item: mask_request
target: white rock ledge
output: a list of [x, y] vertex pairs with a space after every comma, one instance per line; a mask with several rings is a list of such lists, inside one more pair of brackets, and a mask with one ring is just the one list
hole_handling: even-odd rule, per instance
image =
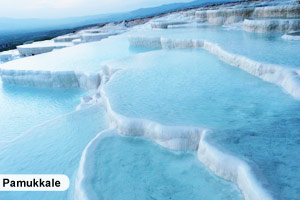
[[232, 7], [226, 8], [222, 8], [215, 10], [206, 10], [196, 11], [195, 15], [197, 19], [206, 21], [212, 24], [219, 25], [230, 24], [234, 23], [241, 22], [245, 19], [252, 18], [300, 18], [300, 5], [288, 5], [286, 6], [275, 6], [255, 7], [251, 6], [244, 8], [238, 8]]
[[88, 42], [99, 41], [110, 36], [115, 35], [118, 33], [110, 32], [112, 33], [100, 33], [88, 34], [86, 33], [81, 35], [81, 41], [84, 42]]
[[128, 36], [129, 41], [132, 47], [133, 46], [141, 47], [154, 48], [162, 48], [161, 44], [160, 37], [147, 37], [146, 41], [144, 36]]
[[283, 39], [289, 40], [293, 40], [300, 41], [300, 31], [296, 31], [298, 32], [294, 32], [288, 33], [282, 36]]
[[97, 89], [100, 84], [101, 80], [99, 74], [88, 74], [79, 72], [71, 71], [45, 71], [23, 70], [13, 70], [2, 69], [0, 72], [3, 84], [4, 83], [22, 85], [26, 86], [43, 87], [74, 88], [93, 89]]
[[299, 18], [300, 16], [300, 5], [282, 5], [280, 6], [272, 6], [260, 7], [256, 7], [253, 12], [252, 17], [259, 18], [264, 18], [268, 17], [277, 18]]
[[196, 19], [203, 20], [208, 22], [212, 24], [219, 25], [230, 24], [240, 22], [244, 20], [246, 18], [248, 18], [253, 15], [252, 14], [254, 10], [254, 8], [237, 8], [239, 9], [233, 8], [226, 8], [228, 9], [208, 10], [200, 11], [196, 11]]
[[[111, 127], [118, 129], [122, 134], [129, 136], [142, 136], [150, 139], [156, 142], [162, 146], [170, 149], [181, 150], [196, 150], [198, 147], [198, 143], [200, 136], [204, 129], [200, 128], [191, 127], [173, 126], [165, 126], [152, 121], [143, 119], [135, 118], [131, 118], [125, 117], [113, 111], [109, 102], [108, 98], [107, 98], [103, 89], [103, 85], [99, 87], [100, 92], [102, 101], [106, 109], [109, 118], [111, 123]], [[105, 80], [111, 78], [107, 78], [107, 74], [103, 73], [101, 79]]]
[[71, 46], [74, 44], [65, 42], [56, 43], [52, 40], [46, 40], [48, 41], [34, 42], [34, 43], [17, 46], [17, 48], [21, 56], [30, 56], [45, 53], [53, 51], [55, 49], [59, 49]]
[[77, 45], [82, 43], [81, 38], [77, 39], [72, 40], [72, 43], [75, 45]]
[[178, 25], [187, 24], [187, 22], [185, 21], [155, 21], [151, 23], [151, 27], [154, 28], [163, 29], [167, 29], [169, 25]]
[[285, 32], [296, 31], [300, 29], [300, 19], [265, 19], [253, 20], [249, 20], [245, 19], [243, 23], [243, 28], [245, 31], [252, 32], [264, 33], [269, 32]]
[[76, 39], [79, 39], [80, 37], [80, 35], [76, 34], [67, 34], [69, 35], [65, 35], [57, 37], [53, 39], [55, 43], [56, 42], [71, 42]]
[[14, 49], [15, 50], [11, 50], [0, 52], [0, 63], [8, 62], [8, 61], [19, 58], [20, 56], [18, 50]]
[[[107, 113], [110, 123], [111, 130], [107, 130], [100, 133], [87, 145], [82, 155], [79, 168], [76, 179], [75, 186], [75, 199], [86, 200], [99, 199], [89, 184], [92, 178], [91, 174], [95, 168], [92, 164], [95, 158], [95, 150], [103, 138], [108, 137], [112, 137], [117, 134], [112, 129], [117, 129], [120, 134], [128, 136], [142, 136], [150, 139], [164, 147], [175, 150], [192, 150], [197, 151], [198, 159], [217, 175], [232, 182], [236, 183], [243, 193], [246, 200], [271, 200], [272, 198], [256, 179], [247, 163], [244, 162], [233, 156], [224, 153], [209, 144], [205, 139], [208, 130], [202, 128], [190, 127], [165, 126], [156, 122], [143, 119], [130, 118], [121, 115], [112, 110], [110, 103], [104, 92], [104, 86], [107, 82], [102, 82], [98, 89], [101, 94], [101, 98]], [[103, 80], [110, 80], [116, 70], [115, 68], [109, 70], [110, 66], [105, 66], [106, 70], [101, 73]]]
[[[186, 39], [182, 40], [165, 38], [161, 37], [160, 40], [160, 44], [161, 48], [165, 49], [180, 48], [202, 48], [217, 56], [221, 60], [228, 64], [242, 69], [247, 72], [260, 78], [265, 81], [270, 82], [282, 87], [285, 91], [294, 97], [300, 100], [300, 70], [280, 66], [276, 65], [268, 64], [263, 63], [252, 60], [243, 56], [230, 53], [222, 49], [219, 45], [203, 40], [194, 40]], [[148, 44], [153, 45], [153, 38], [144, 37], [140, 36], [135, 37], [131, 36], [129, 40], [130, 45], [137, 46], [142, 45], [140, 46], [146, 47]], [[159, 46], [157, 37], [154, 43]]]
[[95, 166], [87, 163], [95, 163], [95, 160], [97, 155], [95, 155], [95, 150], [104, 138], [113, 137], [115, 137], [119, 135], [112, 129], [108, 129], [99, 133], [96, 137], [92, 139], [84, 150], [82, 154], [75, 182], [74, 200], [97, 200], [99, 199], [97, 195], [92, 188], [91, 181], [93, 178], [93, 173], [95, 170]]
[[91, 34], [101, 33], [102, 31], [102, 29], [100, 28], [90, 28], [92, 29], [87, 29], [83, 30], [84, 33]]

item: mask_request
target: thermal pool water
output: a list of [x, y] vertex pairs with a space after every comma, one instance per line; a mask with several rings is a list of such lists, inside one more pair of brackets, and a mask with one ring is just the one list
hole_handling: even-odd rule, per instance
[[[78, 200], [99, 199], [194, 199], [298, 200], [300, 196], [300, 133], [299, 124], [300, 120], [299, 103], [300, 96], [299, 41], [281, 38], [286, 33], [275, 33], [267, 32], [263, 34], [244, 31], [242, 20], [248, 3], [238, 4], [233, 3], [204, 9], [221, 9], [213, 11], [218, 18], [205, 21], [196, 18], [203, 9], [184, 11], [157, 17], [144, 24], [132, 27], [121, 24], [123, 33], [98, 41], [80, 44], [46, 53], [10, 61], [0, 65], [0, 74], [2, 81], [0, 89], [0, 174], [66, 174], [70, 179], [70, 188], [63, 192], [0, 192], [0, 199], [23, 199], [27, 200], [54, 199], [73, 199]], [[250, 11], [253, 6], [262, 7], [260, 13], [276, 22], [276, 14], [284, 19], [291, 14], [296, 16], [298, 7], [293, 1], [279, 2], [249, 2]], [[208, 24], [218, 20], [238, 23], [219, 26]]]
[[283, 92], [281, 88], [265, 82], [238, 69], [225, 64], [203, 50], [163, 50], [159, 51], [141, 54], [134, 57], [106, 63], [111, 67], [124, 66], [128, 67], [116, 73], [105, 87], [105, 93], [110, 101], [113, 110], [119, 114], [134, 118], [144, 118], [164, 124], [174, 126], [179, 125], [208, 128], [213, 131], [210, 141], [221, 149], [244, 159], [257, 170], [257, 175], [275, 195], [281, 198], [289, 199], [298, 194], [299, 185], [297, 181], [300, 173], [300, 161], [295, 159], [300, 152], [300, 147], [298, 142], [300, 137], [298, 124], [300, 117], [298, 110], [299, 102]]
[[27, 87], [15, 85], [9, 85], [0, 83], [0, 128], [1, 126], [0, 134], [1, 136], [0, 143], [6, 143], [21, 135], [30, 129], [46, 121], [51, 120], [57, 116], [69, 113], [75, 110], [76, 106], [80, 103], [80, 98], [88, 92], [80, 89], [48, 88], [41, 88]]
[[138, 137], [123, 137], [119, 135], [114, 131], [102, 134], [109, 136], [103, 138], [101, 142], [93, 152], [96, 158], [86, 161], [87, 165], [95, 166], [94, 170], [91, 172], [92, 176], [89, 184], [85, 184], [85, 187], [90, 187], [90, 191], [88, 195], [91, 197], [95, 195], [100, 199], [171, 199], [175, 200], [186, 199], [210, 199], [214, 200], [221, 199], [227, 200], [236, 199], [243, 199], [237, 187], [212, 174], [203, 166], [192, 152], [171, 151], [161, 147], [148, 140]]
[[95, 105], [90, 107], [64, 115], [35, 127], [16, 140], [0, 147], [0, 170], [2, 174], [64, 174], [68, 176], [70, 180], [70, 186], [69, 190], [62, 192], [0, 192], [0, 199], [8, 199], [6, 200], [21, 199], [35, 200], [44, 199], [73, 199], [73, 187], [76, 174], [82, 152], [87, 144], [101, 131], [107, 128], [107, 122], [104, 113], [104, 109], [99, 105]]

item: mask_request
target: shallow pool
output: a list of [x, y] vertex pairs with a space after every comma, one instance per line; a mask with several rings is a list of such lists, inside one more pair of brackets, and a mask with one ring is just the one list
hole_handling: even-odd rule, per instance
[[80, 102], [80, 98], [86, 94], [86, 91], [79, 89], [67, 89], [43, 88], [25, 87], [0, 83], [0, 143], [11, 140], [16, 137], [34, 127], [40, 124], [64, 114], [74, 111]]
[[296, 41], [289, 41], [281, 38], [282, 34], [276, 34], [272, 33], [268, 34], [252, 33], [232, 28], [211, 25], [199, 24], [197, 25], [180, 28], [163, 29], [136, 31], [132, 32], [131, 35], [135, 35], [149, 37], [158, 36], [175, 39], [193, 39], [206, 40], [215, 43], [228, 52], [244, 56], [253, 60], [261, 62], [291, 67], [299, 68], [300, 64], [299, 55], [300, 57], [300, 42]]
[[299, 190], [300, 160], [296, 158], [300, 153], [300, 146], [299, 142], [300, 136], [299, 122], [300, 118], [299, 102], [283, 92], [281, 88], [261, 80], [237, 68], [225, 64], [212, 55], [203, 50], [163, 50], [155, 52], [146, 53], [111, 63], [111, 67], [118, 66], [128, 66], [125, 70], [117, 72], [105, 87], [105, 92], [109, 99], [113, 110], [125, 116], [148, 119], [169, 125], [181, 125], [207, 127], [213, 131], [209, 141], [223, 150], [239, 157], [248, 162], [253, 168], [260, 181], [279, 199], [296, 199], [300, 195]]
[[120, 58], [128, 56], [140, 52], [152, 50], [153, 49], [135, 48], [130, 46], [126, 34], [121, 34], [123, 35], [113, 36], [99, 41], [81, 44], [66, 48], [52, 51], [52, 52], [42, 54], [34, 56], [27, 57], [2, 64], [0, 66], [1, 69], [29, 70], [38, 71], [73, 71], [89, 73], [95, 72], [99, 72], [101, 68], [100, 62], [107, 60]]
[[225, 200], [242, 199], [240, 192], [233, 184], [215, 176], [206, 169], [199, 161], [193, 153], [166, 150], [150, 141], [142, 138], [116, 136], [118, 137], [108, 137], [103, 139], [93, 154], [97, 157], [94, 164], [97, 168], [94, 174], [93, 185], [93, 189], [97, 194], [100, 199], [130, 200], [137, 199], [171, 199], [176, 200], [187, 199], [204, 200], [208, 199], [215, 200], [219, 199]]
[[48, 200], [59, 199], [73, 199], [73, 190], [74, 180], [81, 156], [82, 153], [86, 145], [101, 131], [107, 128], [107, 124], [105, 116], [104, 110], [99, 104], [85, 109], [77, 111], [50, 121], [44, 124], [34, 128], [29, 132], [23, 135], [16, 140], [5, 145], [0, 145], [0, 170], [2, 174], [64, 174], [68, 176], [70, 180], [70, 186], [69, 190], [62, 192], [0, 192], [0, 199], [13, 200], [18, 199], [31, 200], [50, 199]]

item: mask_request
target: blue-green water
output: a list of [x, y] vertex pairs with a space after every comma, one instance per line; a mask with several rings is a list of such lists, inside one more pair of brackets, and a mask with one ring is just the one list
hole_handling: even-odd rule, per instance
[[59, 89], [41, 88], [25, 87], [13, 85], [3, 84], [0, 83], [0, 138], [0, 142], [9, 141], [32, 128], [33, 127], [52, 119], [60, 115], [74, 111], [76, 107], [80, 102], [81, 97], [86, 94], [86, 91], [78, 89]]
[[[300, 119], [299, 102], [284, 92], [277, 86], [263, 81], [237, 68], [225, 64], [212, 55], [203, 50], [162, 50], [139, 55], [122, 61], [120, 65], [129, 66], [123, 71], [117, 72], [106, 86], [105, 91], [112, 105], [112, 109], [125, 116], [154, 120], [163, 124], [207, 127], [214, 132], [208, 140], [221, 149], [247, 161], [256, 170], [256, 175], [263, 184], [277, 199], [296, 199], [300, 195], [299, 188], [300, 160], [296, 158], [300, 155], [300, 130], [298, 125]], [[119, 64], [115, 62], [112, 66]]]
[[[229, 66], [204, 50], [162, 50], [130, 47], [125, 34], [96, 42], [76, 46], [36, 56], [18, 60], [5, 64], [7, 68], [38, 70], [72, 70], [86, 72], [99, 72], [102, 68], [100, 62], [130, 56], [126, 59], [108, 62], [111, 66], [124, 69], [115, 74], [104, 89], [114, 111], [125, 116], [152, 120], [162, 124], [204, 127], [212, 131], [207, 140], [222, 151], [233, 155], [247, 162], [252, 168], [255, 176], [276, 199], [298, 200], [300, 195], [300, 159], [299, 101], [287, 94], [278, 86], [263, 81], [235, 67]], [[0, 87], [0, 173], [9, 174], [48, 173], [62, 173], [68, 175], [71, 180], [71, 188], [65, 192], [0, 192], [0, 199], [73, 199], [74, 182], [83, 150], [99, 132], [109, 127], [106, 121], [105, 109], [98, 105], [78, 111], [74, 111], [80, 100], [88, 92], [78, 89], [32, 88], [5, 84]], [[211, 173], [196, 159], [194, 153], [169, 151], [141, 138], [132, 138], [117, 137], [104, 139], [95, 153], [97, 159], [95, 177], [92, 183], [93, 188], [102, 199], [242, 199], [241, 194], [236, 187]], [[200, 27], [133, 32], [135, 34], [147, 36], [161, 36], [169, 38], [206, 40], [217, 44], [230, 53], [238, 54], [257, 61], [297, 68], [300, 66], [299, 55], [299, 42], [282, 40], [279, 34], [257, 34], [213, 26], [198, 26]]]
[[240, 30], [229, 29], [224, 27], [209, 25], [201, 25], [188, 28], [179, 28], [158, 30], [148, 31], [132, 32], [132, 35], [146, 36], [159, 36], [176, 39], [195, 39], [206, 40], [218, 44], [223, 49], [231, 53], [238, 54], [257, 61], [266, 63], [298, 68], [300, 67], [299, 55], [300, 57], [299, 49], [300, 41], [289, 41], [281, 38], [282, 34], [266, 33], [267, 34], [252, 33]]
[[0, 68], [9, 69], [24, 70], [28, 70], [65, 71], [76, 71], [88, 73], [93, 73], [101, 71], [101, 62], [107, 60], [116, 59], [132, 55], [138, 53], [151, 50], [153, 49], [138, 48], [134, 48], [129, 46], [126, 35], [122, 35], [120, 36], [112, 36], [103, 40], [89, 43], [85, 43], [78, 45], [35, 56], [27, 57], [2, 64]]
[[70, 187], [67, 191], [61, 192], [0, 192], [0, 199], [11, 200], [20, 199], [33, 200], [50, 199], [48, 200], [59, 199], [72, 199], [74, 180], [76, 176], [76, 171], [78, 167], [82, 152], [87, 145], [98, 133], [107, 128], [107, 124], [103, 107], [96, 105], [85, 109], [80, 110], [58, 118], [35, 128], [17, 140], [6, 145], [1, 145], [0, 150], [0, 170], [1, 174], [64, 174], [68, 176], [71, 182]]
[[97, 156], [96, 162], [94, 164], [97, 168], [94, 174], [93, 185], [93, 189], [97, 194], [99, 198], [104, 200], [113, 199], [130, 199], [134, 200], [143, 199], [166, 199], [179, 200], [183, 199], [200, 200], [210, 199], [212, 200], [223, 199], [221, 200], [243, 199], [236, 186], [222, 179], [217, 177], [208, 171], [199, 161], [194, 154], [186, 152], [171, 151], [163, 148], [145, 139], [133, 137], [120, 137], [112, 137], [104, 138], [93, 154]]

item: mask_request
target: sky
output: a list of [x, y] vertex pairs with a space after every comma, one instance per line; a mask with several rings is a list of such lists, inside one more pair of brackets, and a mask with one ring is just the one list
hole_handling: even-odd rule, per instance
[[139, 8], [148, 7], [158, 6], [164, 4], [179, 2], [189, 2], [193, 0], [0, 0], [0, 17], [19, 18], [60, 18], [82, 16], [101, 14], [123, 12], [134, 10]]

